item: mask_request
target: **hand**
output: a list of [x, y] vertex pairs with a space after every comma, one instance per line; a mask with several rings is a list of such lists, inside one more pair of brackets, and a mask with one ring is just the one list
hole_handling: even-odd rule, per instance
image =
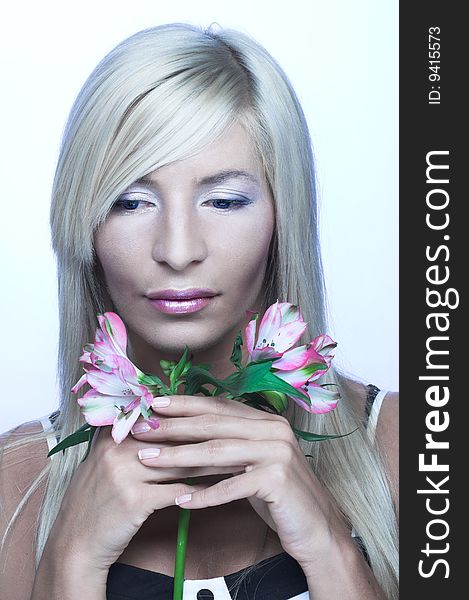
[[[160, 428], [142, 433], [131, 432], [135, 438], [162, 450], [157, 458], [141, 458], [141, 462], [152, 472], [171, 468], [210, 467], [220, 474], [228, 467], [235, 476], [194, 492], [190, 501], [181, 504], [184, 508], [195, 509], [224, 504], [246, 497], [260, 517], [278, 534], [283, 549], [303, 566], [314, 562], [314, 554], [324, 551], [325, 545], [339, 538], [350, 539], [350, 533], [328, 493], [319, 482], [307, 461], [288, 422], [284, 417], [247, 406], [240, 401], [217, 397], [170, 395], [170, 406], [155, 409], [161, 422]], [[232, 465], [243, 465], [236, 470]]]
[[[175, 496], [204, 489], [207, 484], [186, 485], [185, 478], [223, 472], [232, 473], [233, 469], [223, 469], [211, 467], [172, 467], [150, 470], [139, 461], [137, 452], [146, 445], [136, 441], [130, 435], [118, 445], [112, 439], [110, 426], [97, 428], [88, 457], [77, 468], [68, 487], [51, 534], [51, 544], [55, 555], [59, 554], [66, 563], [83, 563], [98, 573], [106, 574], [110, 567], [118, 558], [145, 521], [154, 511], [174, 505]], [[172, 442], [161, 443], [161, 447], [170, 447]], [[243, 469], [241, 465], [234, 465], [235, 470]], [[162, 482], [176, 482], [156, 485]]]

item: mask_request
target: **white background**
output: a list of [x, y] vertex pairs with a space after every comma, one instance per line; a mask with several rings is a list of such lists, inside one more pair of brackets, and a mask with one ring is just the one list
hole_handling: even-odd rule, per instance
[[71, 3], [46, 1], [11, 3], [2, 16], [0, 58], [3, 88], [0, 97], [0, 163], [2, 187], [1, 208], [1, 282], [0, 308], [2, 317], [0, 432], [43, 415], [57, 407], [56, 356], [58, 328], [54, 258], [51, 251], [48, 218], [51, 186], [62, 130], [76, 93], [97, 62], [122, 39], [145, 27], [177, 21], [206, 26], [216, 20], [221, 26], [237, 28], [255, 37], [277, 59], [290, 78], [302, 104], [312, 135], [320, 183], [323, 252], [332, 319], [330, 332], [339, 343], [335, 361], [358, 378], [387, 389], [398, 390], [398, 168], [397, 164], [398, 130], [398, 0], [311, 0], [283, 2], [238, 0], [232, 2], [177, 0], [169, 2], [135, 0], [131, 2], [85, 1]]

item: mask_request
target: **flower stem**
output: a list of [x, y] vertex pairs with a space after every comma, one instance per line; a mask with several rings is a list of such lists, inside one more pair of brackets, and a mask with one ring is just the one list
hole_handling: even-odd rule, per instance
[[[174, 575], [173, 600], [182, 600], [183, 596], [184, 578], [185, 565], [187, 546], [188, 530], [191, 511], [190, 509], [186, 509], [181, 507], [179, 513], [178, 529]], [[192, 485], [193, 479], [186, 479], [185, 481], [188, 485]]]

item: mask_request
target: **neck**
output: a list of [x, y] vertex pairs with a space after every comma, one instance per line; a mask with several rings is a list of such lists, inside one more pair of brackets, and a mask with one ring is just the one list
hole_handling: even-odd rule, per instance
[[[179, 361], [183, 353], [183, 349], [178, 352], [164, 351], [158, 350], [141, 339], [135, 340], [129, 331], [129, 343], [128, 354], [131, 361], [144, 373], [156, 375], [166, 382], [167, 378], [164, 374], [160, 364], [160, 360], [166, 360]], [[198, 349], [194, 351], [189, 347], [189, 350], [192, 356], [192, 365], [203, 364], [209, 364], [211, 373], [216, 377], [220, 379], [225, 378], [235, 370], [236, 368], [230, 360], [235, 338], [239, 328], [235, 332], [226, 335], [223, 341], [212, 348]], [[241, 347], [242, 357], [242, 363], [246, 364], [248, 357], [248, 352], [244, 343]]]

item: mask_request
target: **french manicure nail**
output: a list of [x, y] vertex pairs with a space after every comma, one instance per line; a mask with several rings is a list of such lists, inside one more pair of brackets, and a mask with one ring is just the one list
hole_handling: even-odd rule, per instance
[[144, 421], [140, 422], [135, 423], [131, 430], [133, 434], [145, 433], [151, 429], [150, 425]]
[[186, 494], [176, 497], [175, 502], [178, 505], [190, 501], [192, 497], [192, 494]]
[[147, 459], [154, 458], [158, 457], [160, 453], [160, 449], [158, 448], [145, 448], [138, 451], [138, 455], [140, 459]]
[[160, 408], [169, 406], [170, 402], [170, 398], [163, 396], [155, 398], [154, 399], [152, 403], [152, 406], [156, 408]]

